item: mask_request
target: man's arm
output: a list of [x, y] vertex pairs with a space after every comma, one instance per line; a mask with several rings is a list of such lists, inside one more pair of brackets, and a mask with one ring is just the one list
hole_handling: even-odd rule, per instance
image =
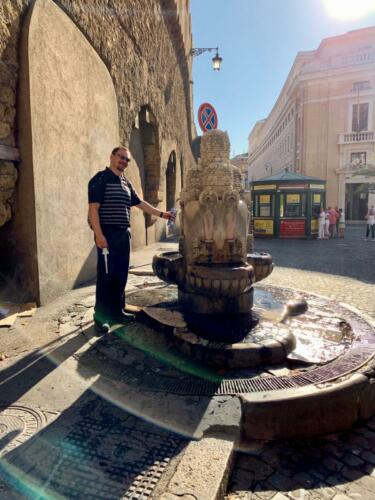
[[163, 218], [169, 220], [173, 220], [175, 219], [175, 215], [174, 213], [169, 211], [163, 212], [144, 201], [140, 201], [142, 202], [136, 205], [135, 206], [140, 209], [144, 212], [148, 214]]
[[102, 249], [104, 248], [108, 248], [108, 244], [106, 239], [102, 231], [100, 223], [99, 214], [100, 203], [89, 203], [89, 218], [95, 237], [95, 242], [97, 247]]

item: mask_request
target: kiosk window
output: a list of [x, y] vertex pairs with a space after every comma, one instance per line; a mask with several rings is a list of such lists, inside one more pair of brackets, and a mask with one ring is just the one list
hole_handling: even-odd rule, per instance
[[315, 217], [319, 217], [320, 212], [320, 208], [322, 204], [322, 197], [320, 193], [314, 193], [312, 196], [312, 216]]
[[255, 214], [253, 214], [257, 217], [272, 217], [273, 215], [273, 210], [272, 195], [268, 194], [256, 194], [255, 197]]
[[285, 217], [293, 218], [296, 217], [304, 217], [306, 214], [306, 194], [291, 193], [285, 195]]

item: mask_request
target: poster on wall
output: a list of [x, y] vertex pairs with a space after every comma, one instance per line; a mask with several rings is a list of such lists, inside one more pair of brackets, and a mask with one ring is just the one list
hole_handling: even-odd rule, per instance
[[313, 204], [320, 204], [321, 202], [321, 195], [319, 194], [314, 194], [313, 197]]
[[255, 220], [254, 221], [254, 230], [255, 234], [273, 236], [273, 220], [267, 220], [257, 219]]
[[280, 222], [280, 236], [305, 236], [305, 220], [283, 220], [281, 221]]
[[314, 219], [314, 217], [311, 221], [311, 233], [318, 233], [319, 223], [318, 224], [318, 219]]
[[286, 197], [286, 203], [289, 204], [296, 204], [300, 203], [300, 195], [298, 194], [287, 194]]

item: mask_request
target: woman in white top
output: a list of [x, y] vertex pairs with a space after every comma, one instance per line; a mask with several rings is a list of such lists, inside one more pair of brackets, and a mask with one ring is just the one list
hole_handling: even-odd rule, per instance
[[318, 239], [325, 239], [325, 224], [326, 214], [323, 207], [321, 207], [320, 210], [319, 217], [318, 221], [319, 225]]

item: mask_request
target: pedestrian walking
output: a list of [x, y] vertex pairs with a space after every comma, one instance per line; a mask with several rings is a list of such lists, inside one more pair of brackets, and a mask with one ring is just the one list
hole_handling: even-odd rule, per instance
[[132, 158], [128, 148], [120, 146], [114, 148], [110, 156], [110, 166], [97, 173], [89, 182], [88, 187], [89, 215], [89, 222], [94, 232], [94, 237], [97, 250], [97, 266], [96, 299], [94, 313], [95, 329], [102, 334], [108, 331], [111, 323], [125, 323], [132, 320], [134, 316], [125, 312], [125, 287], [127, 282], [129, 265], [131, 236], [130, 227], [130, 219], [131, 207], [135, 206], [146, 213], [169, 220], [173, 220], [175, 216], [172, 212], [163, 212], [141, 199], [134, 189], [130, 181], [125, 177], [124, 172]]
[[334, 237], [334, 234], [336, 226], [336, 221], [337, 215], [335, 209], [329, 206], [328, 209], [329, 230], [329, 237], [332, 238]]
[[319, 228], [318, 231], [318, 239], [325, 239], [325, 225], [326, 215], [325, 211], [323, 207], [321, 207], [320, 210], [318, 221]]
[[366, 233], [365, 241], [369, 240], [370, 231], [371, 233], [371, 241], [375, 241], [375, 209], [373, 204], [364, 218], [367, 220]]
[[338, 227], [339, 233], [339, 238], [344, 238], [345, 232], [345, 225], [346, 227], [345, 220], [345, 214], [344, 210], [340, 208], [339, 211], [340, 214]]

